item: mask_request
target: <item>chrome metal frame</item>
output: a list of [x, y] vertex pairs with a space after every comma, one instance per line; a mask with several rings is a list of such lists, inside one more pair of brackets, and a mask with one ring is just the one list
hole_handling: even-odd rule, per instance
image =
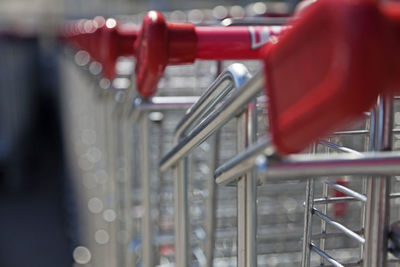
[[[238, 120], [238, 148], [242, 150], [255, 141], [256, 117], [255, 107], [256, 107], [255, 99], [262, 89], [263, 80], [260, 74], [247, 81], [249, 75], [243, 66], [236, 64], [230, 67], [225, 73], [221, 74], [214, 83], [203, 95], [197, 103], [189, 110], [187, 115], [182, 120], [176, 131], [175, 147], [162, 160], [159, 168], [163, 171], [177, 163], [180, 170], [179, 161], [187, 155], [194, 147], [198, 145], [220, 128], [229, 120], [239, 115]], [[256, 182], [254, 174], [250, 171], [237, 181], [238, 201], [238, 266], [256, 266], [257, 262], [256, 253]], [[185, 136], [183, 135], [195, 121], [205, 117], [205, 119], [196, 126]], [[229, 90], [236, 89], [224, 99], [222, 97], [226, 95]], [[222, 100], [222, 104], [212, 111], [210, 110]], [[178, 242], [175, 246], [184, 249], [183, 244]], [[225, 85], [227, 78], [232, 81]], [[187, 264], [180, 262], [181, 266], [186, 266]], [[245, 105], [249, 105], [246, 112]]]

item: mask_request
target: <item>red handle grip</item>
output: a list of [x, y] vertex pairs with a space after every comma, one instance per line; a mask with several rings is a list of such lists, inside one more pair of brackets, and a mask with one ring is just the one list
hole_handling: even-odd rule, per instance
[[390, 86], [394, 84], [399, 85], [399, 54], [396, 48], [400, 44], [398, 26], [372, 1], [354, 0], [325, 0], [317, 2], [305, 10], [301, 18], [294, 22], [292, 30], [285, 33], [280, 37], [279, 42], [265, 47], [265, 55], [266, 93], [269, 97], [269, 117], [273, 140], [279, 152], [283, 154], [300, 152], [317, 139], [338, 129], [358, 118], [373, 105], [379, 93], [383, 90], [390, 90]]
[[103, 68], [103, 74], [105, 78], [112, 79], [115, 77], [115, 67], [118, 57], [125, 56], [131, 56], [135, 55], [134, 44], [136, 40], [138, 32], [138, 27], [134, 25], [120, 25], [113, 19], [108, 19], [103, 27], [99, 29], [99, 38], [96, 39], [98, 47], [93, 47], [93, 50], [99, 52], [99, 58], [95, 59], [102, 64]]
[[135, 55], [134, 44], [136, 40], [138, 32], [138, 27], [133, 25], [120, 25], [113, 19], [103, 20], [105, 18], [97, 17], [93, 20], [81, 20], [78, 22], [69, 23], [65, 28], [64, 33], [65, 38], [75, 47], [87, 51], [93, 59], [102, 64], [104, 77], [112, 80], [115, 76], [115, 65], [119, 56], [131, 56]]
[[150, 97], [155, 93], [158, 82], [161, 78], [166, 66], [168, 65], [193, 63], [195, 59], [210, 59], [217, 60], [240, 59], [260, 59], [260, 49], [262, 45], [271, 40], [282, 31], [283, 27], [274, 26], [252, 27], [239, 26], [233, 27], [196, 27], [192, 24], [188, 23], [167, 23], [161, 13], [156, 11], [150, 11], [144, 17], [141, 30], [136, 45], [137, 56], [136, 75], [138, 91], [143, 97]]

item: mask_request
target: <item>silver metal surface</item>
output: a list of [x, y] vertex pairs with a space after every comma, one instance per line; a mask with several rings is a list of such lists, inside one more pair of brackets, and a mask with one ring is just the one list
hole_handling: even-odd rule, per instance
[[[359, 243], [363, 244], [365, 243], [365, 239], [360, 236], [353, 231], [349, 229], [341, 224], [333, 220], [329, 217], [327, 216], [323, 213], [314, 208], [312, 212], [324, 221], [332, 226], [338, 230], [343, 232], [346, 235], [359, 242]], [[324, 250], [322, 247], [321, 250]], [[325, 230], [326, 232], [326, 227]]]
[[153, 97], [148, 99], [144, 99], [139, 97], [134, 98], [133, 103], [129, 112], [131, 117], [133, 121], [138, 121], [141, 113], [146, 111], [148, 112], [157, 111], [178, 110], [180, 109], [185, 110], [192, 106], [198, 99], [198, 97], [176, 96], [172, 97], [166, 96], [161, 97]]
[[203, 141], [213, 133], [220, 128], [229, 120], [234, 116], [243, 110], [243, 108], [263, 89], [263, 79], [261, 73], [259, 73], [245, 83], [239, 89], [234, 91], [228, 98], [202, 121], [186, 136], [163, 158], [160, 164], [160, 170], [164, 171], [176, 163], [180, 159], [188, 153], [197, 145]]
[[[109, 177], [107, 184], [106, 191], [107, 189], [106, 197], [110, 200], [105, 202], [105, 208], [115, 211], [117, 208], [117, 196], [116, 191], [115, 168], [116, 164], [115, 162], [116, 148], [115, 129], [116, 131], [115, 124], [116, 121], [113, 114], [114, 108], [114, 103], [110, 101], [107, 95], [101, 100], [104, 101], [104, 128], [105, 132], [104, 136], [106, 137], [105, 141], [106, 141], [105, 147], [108, 152], [106, 161], [107, 165], [106, 169]], [[108, 242], [110, 247], [107, 252], [108, 261], [108, 265], [112, 267], [117, 267], [119, 263], [118, 250], [116, 239], [118, 228], [116, 220], [107, 223], [107, 231], [109, 235], [110, 240]]]
[[219, 157], [219, 148], [220, 134], [218, 131], [208, 139], [209, 143], [211, 147], [211, 154], [208, 161], [209, 170], [210, 170], [206, 184], [207, 189], [206, 210], [206, 217], [208, 218], [206, 226], [206, 233], [207, 237], [206, 248], [206, 266], [212, 267], [214, 258], [215, 236], [216, 221], [217, 195], [216, 185], [214, 179], [214, 172], [216, 168]]
[[249, 147], [243, 152], [238, 154], [230, 160], [216, 169], [215, 174], [216, 184], [225, 184], [229, 183], [233, 181], [241, 175], [247, 172], [253, 168], [257, 166], [257, 160], [260, 156], [264, 156], [265, 154], [269, 154], [269, 151], [273, 151], [270, 138], [262, 138], [261, 140]]
[[174, 223], [175, 245], [175, 260], [177, 266], [188, 266], [188, 262], [189, 252], [188, 246], [190, 246], [189, 239], [188, 207], [187, 186], [186, 171], [187, 173], [187, 160], [186, 158], [178, 163], [178, 166], [174, 170], [175, 175], [174, 184]]
[[[160, 164], [160, 169], [162, 172], [175, 165], [175, 169], [176, 179], [174, 180], [175, 204], [175, 241], [176, 261], [179, 266], [187, 266], [190, 255], [188, 255], [189, 240], [189, 236], [187, 185], [187, 161], [186, 154], [202, 141], [203, 141], [213, 133], [219, 129], [204, 120], [199, 126], [194, 128], [188, 136], [185, 136], [192, 126], [204, 117], [210, 118], [213, 114], [217, 114], [214, 118], [221, 121], [218, 127], [220, 127], [233, 115], [227, 113], [223, 122], [218, 115], [221, 109], [213, 110], [218, 103], [232, 90], [238, 88], [249, 78], [249, 74], [246, 68], [240, 64], [234, 64], [228, 68], [225, 72], [223, 72], [190, 109], [178, 125], [175, 134], [174, 142], [175, 148], [163, 158]], [[188, 137], [197, 141], [184, 143]], [[208, 128], [208, 131], [201, 133], [202, 128]], [[169, 159], [175, 157], [175, 161]], [[179, 151], [184, 148], [184, 152]]]
[[311, 244], [311, 249], [321, 256], [323, 258], [334, 266], [337, 267], [343, 267], [345, 266], [341, 264], [332, 257], [322, 250], [315, 246], [316, 245]]
[[[365, 267], [380, 266], [386, 266], [387, 256], [388, 232], [389, 222], [390, 202], [389, 198], [390, 190], [390, 178], [387, 176], [381, 176], [380, 178], [376, 179], [369, 178], [367, 188], [366, 222], [365, 229], [365, 236], [366, 242], [365, 246], [363, 266]], [[391, 96], [379, 96], [376, 112], [375, 135], [375, 149], [378, 151], [388, 151], [392, 150], [393, 108], [393, 102]]]
[[313, 180], [312, 178], [307, 180], [306, 191], [305, 205], [304, 220], [303, 233], [302, 252], [302, 260], [301, 265], [302, 267], [306, 267], [310, 266], [311, 257], [310, 252], [311, 252], [311, 248], [310, 243], [311, 245], [312, 231], [309, 230], [312, 229], [313, 202], [314, 196], [314, 178]]
[[[237, 230], [237, 266], [242, 267], [248, 266], [253, 267], [257, 266], [257, 249], [256, 244], [257, 224], [257, 209], [256, 205], [257, 197], [255, 170], [251, 170], [239, 178], [236, 183], [237, 189], [237, 219], [238, 223]], [[255, 101], [249, 104], [247, 111], [238, 117], [237, 122], [237, 148], [238, 152], [245, 150], [248, 146], [255, 142], [256, 136], [255, 132], [256, 126], [256, 104]]]
[[[293, 179], [331, 175], [339, 176], [342, 175], [398, 175], [400, 172], [400, 153], [396, 152], [372, 152], [359, 155], [349, 154], [321, 154], [313, 155], [307, 154], [291, 155], [281, 160], [275, 160], [272, 162], [267, 158], [261, 166], [258, 166], [262, 170], [261, 177], [261, 182], [271, 179]], [[270, 138], [263, 138], [243, 152], [237, 155], [217, 169], [215, 173], [215, 177], [218, 184], [231, 182], [237, 178], [238, 174], [245, 172], [257, 166], [259, 161], [257, 160], [260, 156], [265, 157], [266, 152], [270, 147]]]
[[142, 194], [143, 208], [144, 208], [142, 222], [142, 242], [143, 266], [154, 266], [153, 259], [154, 255], [153, 242], [153, 223], [151, 217], [151, 199], [150, 178], [150, 166], [149, 159], [150, 161], [149, 148], [149, 121], [147, 111], [141, 115], [140, 121], [141, 149], [141, 158], [140, 162], [141, 174]]
[[[131, 205], [132, 201], [132, 176], [133, 172], [131, 168], [131, 165], [133, 157], [132, 153], [133, 147], [132, 133], [133, 129], [132, 125], [130, 121], [124, 118], [123, 123], [123, 139], [124, 146], [123, 151], [124, 155], [123, 158], [124, 166], [123, 177], [124, 181], [122, 190], [124, 194], [123, 197], [123, 202], [124, 204], [123, 211], [124, 231], [126, 231], [127, 241], [123, 240], [125, 247], [124, 251], [125, 253], [125, 262], [126, 266], [136, 267], [136, 254], [132, 251], [134, 250], [129, 248], [129, 242], [135, 238], [134, 231], [136, 221], [132, 217]], [[132, 144], [127, 146], [126, 144]]]
[[349, 188], [335, 183], [329, 180], [327, 180], [323, 181], [327, 184], [331, 185], [329, 186], [347, 195], [352, 197], [357, 200], [364, 202], [368, 201], [367, 200], [367, 197], [353, 190], [349, 189]]
[[188, 109], [186, 115], [181, 119], [176, 128], [174, 142], [175, 146], [184, 136], [186, 131], [196, 123], [205, 118], [215, 107], [225, 97], [233, 90], [237, 90], [240, 86], [250, 78], [250, 74], [245, 66], [241, 64], [232, 64], [222, 73], [218, 77], [193, 105]]

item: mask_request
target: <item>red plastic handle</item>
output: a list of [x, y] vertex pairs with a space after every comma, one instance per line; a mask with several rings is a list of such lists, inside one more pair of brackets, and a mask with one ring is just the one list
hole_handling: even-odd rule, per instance
[[108, 19], [105, 24], [100, 30], [100, 35], [97, 41], [98, 47], [92, 48], [99, 51], [100, 55], [97, 61], [101, 63], [103, 67], [103, 74], [105, 78], [112, 79], [115, 77], [115, 67], [118, 57], [125, 56], [135, 56], [135, 51], [134, 44], [137, 38], [139, 28], [135, 25], [118, 25], [117, 21], [113, 19]]
[[265, 55], [266, 93], [269, 98], [269, 119], [274, 143], [278, 151], [282, 154], [296, 153], [304, 149], [317, 139], [342, 127], [358, 118], [373, 105], [379, 93], [383, 90], [389, 90], [392, 85], [399, 85], [399, 54], [396, 48], [400, 44], [396, 21], [388, 17], [373, 1], [353, 0], [325, 0], [318, 1], [307, 9], [298, 20], [293, 23], [293, 28], [282, 35], [277, 43], [265, 46]]
[[193, 63], [195, 59], [210, 59], [217, 60], [240, 59], [260, 59], [260, 52], [262, 45], [274, 39], [285, 27], [274, 26], [254, 27], [239, 26], [229, 27], [196, 27], [192, 24], [188, 23], [167, 23], [161, 13], [156, 11], [150, 11], [144, 17], [141, 30], [136, 44], [137, 57], [136, 76], [138, 91], [143, 97], [151, 97], [156, 91], [157, 85], [162, 76], [166, 66], [171, 65]]
[[102, 64], [104, 77], [112, 80], [115, 76], [115, 65], [119, 56], [134, 56], [135, 54], [134, 44], [137, 37], [139, 28], [134, 25], [119, 25], [115, 19], [109, 19], [105, 20], [100, 17], [97, 17], [93, 20], [82, 20], [70, 23], [65, 27], [64, 32], [65, 39], [71, 43], [76, 48], [87, 51], [93, 59]]

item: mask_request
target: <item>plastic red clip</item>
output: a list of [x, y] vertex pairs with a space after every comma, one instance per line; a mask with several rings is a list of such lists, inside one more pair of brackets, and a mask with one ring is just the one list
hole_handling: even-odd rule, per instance
[[161, 13], [156, 11], [150, 11], [144, 17], [141, 30], [136, 45], [137, 57], [136, 76], [138, 91], [143, 97], [150, 97], [155, 93], [158, 82], [160, 80], [167, 65], [187, 64], [193, 63], [195, 59], [210, 59], [217, 60], [240, 59], [260, 59], [260, 47], [272, 39], [281, 32], [284, 27], [276, 26], [252, 27], [241, 26], [225, 27], [210, 27], [204, 26], [196, 27], [192, 24], [188, 23], [167, 23]]
[[115, 65], [119, 56], [134, 56], [135, 54], [134, 44], [138, 34], [138, 27], [134, 25], [118, 25], [117, 21], [111, 18], [106, 20], [101, 17], [97, 17], [93, 20], [82, 20], [70, 23], [64, 28], [65, 39], [71, 43], [75, 48], [87, 51], [94, 60], [102, 64], [103, 70], [103, 75], [105, 78], [112, 79], [115, 77]]
[[100, 58], [97, 60], [102, 64], [103, 68], [103, 74], [105, 78], [112, 79], [115, 77], [115, 66], [118, 58], [122, 56], [135, 56], [135, 49], [134, 44], [137, 38], [139, 29], [136, 25], [119, 25], [115, 19], [108, 19], [105, 24], [101, 29], [100, 37], [98, 41], [99, 45], [97, 48], [100, 54]]

